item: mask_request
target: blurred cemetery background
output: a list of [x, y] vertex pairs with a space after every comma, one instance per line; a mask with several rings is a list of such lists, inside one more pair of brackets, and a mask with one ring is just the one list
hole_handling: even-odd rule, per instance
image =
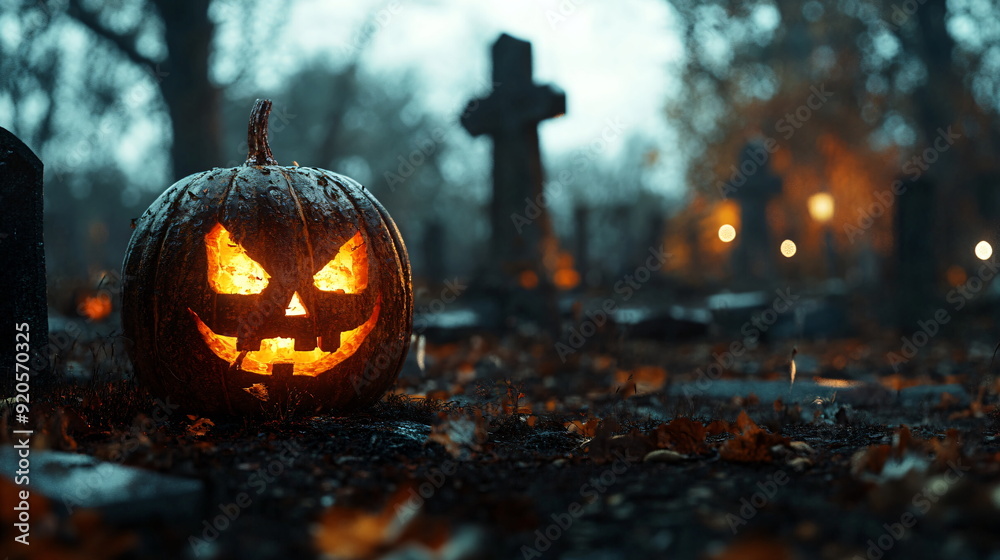
[[[660, 334], [707, 333], [734, 307], [755, 306], [754, 291], [791, 286], [822, 298], [816, 336], [855, 334], [866, 323], [909, 330], [953, 288], [965, 286], [996, 240], [1000, 185], [997, 158], [1000, 57], [1000, 8], [981, 0], [906, 2], [706, 2], [631, 0], [623, 4], [556, 2], [469, 5], [449, 1], [352, 3], [197, 1], [35, 2], [4, 0], [0, 17], [0, 121], [33, 148], [46, 163], [45, 223], [51, 311], [56, 316], [114, 327], [117, 281], [131, 220], [174, 180], [196, 171], [239, 164], [245, 159], [244, 121], [255, 97], [275, 99], [270, 135], [279, 163], [326, 167], [359, 179], [390, 209], [408, 243], [420, 302], [434, 301], [447, 280], [474, 288], [428, 318], [429, 327], [457, 324], [511, 326], [518, 307], [489, 308], [497, 291], [551, 290], [564, 318], [615, 298], [614, 321]], [[472, 136], [461, 121], [468, 102], [504, 86], [491, 78], [490, 46], [503, 31], [533, 43], [534, 82], [566, 93], [565, 116], [537, 119], [546, 188], [542, 200], [527, 189], [494, 204], [490, 134]], [[509, 227], [493, 233], [495, 216], [526, 217], [533, 234], [523, 263], [497, 271], [495, 248], [511, 244]], [[627, 298], [615, 287], [662, 246], [669, 257]], [[994, 300], [992, 287], [975, 298], [976, 308]]]
[[[589, 501], [579, 529], [552, 549], [588, 557], [828, 558], [882, 557], [864, 549], [952, 459], [977, 468], [895, 547], [905, 557], [995, 557], [1000, 447], [992, 357], [997, 343], [1000, 189], [1000, 5], [990, 0], [502, 0], [359, 0], [354, 2], [246, 0], [0, 0], [0, 123], [31, 147], [45, 163], [45, 239], [50, 329], [57, 387], [45, 393], [35, 438], [39, 459], [72, 465], [117, 461], [129, 476], [164, 475], [177, 494], [141, 502], [115, 479], [106, 479], [85, 505], [159, 531], [145, 516], [176, 513], [198, 523], [248, 486], [242, 473], [276, 461], [278, 442], [302, 444], [302, 458], [208, 551], [215, 557], [376, 556], [410, 539], [456, 553], [435, 558], [517, 557], [537, 529], [580, 497], [580, 482], [601, 472], [612, 451], [635, 445], [646, 463], [622, 476], [618, 488]], [[133, 220], [172, 183], [188, 174], [245, 162], [247, 115], [257, 98], [273, 99], [269, 139], [278, 163], [332, 169], [364, 183], [394, 217], [410, 250], [416, 298], [413, 348], [395, 387], [373, 411], [346, 418], [297, 418], [277, 406], [260, 426], [246, 419], [158, 418], [131, 384], [118, 315], [121, 266]], [[788, 470], [797, 481], [738, 537], [729, 519], [768, 463]], [[417, 537], [388, 523], [405, 490], [453, 459], [462, 465], [410, 526]], [[143, 539], [143, 547], [175, 558], [202, 554], [186, 540], [201, 527]], [[55, 503], [71, 478], [38, 474], [32, 481]], [[740, 548], [758, 530], [769, 539]]]

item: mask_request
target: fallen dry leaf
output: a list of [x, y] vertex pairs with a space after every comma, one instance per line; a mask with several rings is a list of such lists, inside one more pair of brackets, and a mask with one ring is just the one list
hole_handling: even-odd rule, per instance
[[208, 418], [203, 417], [199, 418], [189, 414], [188, 417], [192, 422], [187, 428], [186, 430], [189, 435], [196, 436], [205, 436], [215, 425], [213, 421]]
[[654, 432], [657, 447], [663, 449], [670, 449], [683, 454], [705, 454], [711, 450], [704, 440], [708, 434], [706, 426], [699, 422], [686, 418], [676, 418], [668, 423], [659, 425]]
[[568, 432], [572, 433], [576, 433], [586, 438], [594, 438], [597, 428], [600, 424], [601, 420], [597, 418], [590, 418], [584, 422], [577, 420], [565, 423]]
[[617, 370], [615, 376], [616, 383], [621, 386], [620, 396], [626, 397], [658, 391], [663, 388], [667, 377], [667, 374], [664, 368], [655, 366], [640, 366], [632, 370]]
[[767, 432], [761, 428], [749, 417], [745, 411], [741, 411], [736, 423], [737, 436], [725, 441], [720, 448], [720, 456], [726, 460], [740, 462], [771, 462], [773, 458], [771, 448], [775, 446], [785, 446], [789, 443], [789, 439], [779, 435]]
[[639, 460], [656, 447], [654, 437], [642, 433], [634, 427], [628, 434], [615, 435], [615, 431], [621, 431], [621, 425], [612, 417], [601, 422], [587, 448], [589, 455], [595, 462], [602, 463], [608, 461], [613, 461], [624, 457], [630, 460]]

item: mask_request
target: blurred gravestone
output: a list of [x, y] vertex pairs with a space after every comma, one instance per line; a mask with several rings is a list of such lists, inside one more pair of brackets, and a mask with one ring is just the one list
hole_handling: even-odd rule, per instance
[[772, 255], [776, 249], [772, 244], [767, 221], [767, 207], [770, 200], [781, 193], [782, 187], [781, 178], [772, 172], [769, 166], [769, 153], [760, 142], [752, 141], [746, 144], [741, 152], [738, 168], [741, 181], [732, 181], [727, 186], [727, 194], [739, 201], [741, 222], [739, 234], [737, 240], [738, 245], [733, 253], [733, 274], [735, 282], [745, 284], [756, 284], [773, 279], [775, 269]]
[[501, 302], [504, 319], [516, 314], [552, 328], [558, 321], [554, 291], [549, 272], [544, 265], [545, 256], [557, 248], [543, 193], [543, 179], [537, 125], [542, 121], [565, 113], [565, 95], [551, 87], [533, 84], [531, 43], [503, 34], [492, 47], [492, 72], [493, 90], [488, 97], [471, 101], [462, 116], [461, 123], [472, 136], [489, 135], [493, 140], [493, 198], [491, 206], [491, 240], [482, 287], [492, 292]]
[[582, 279], [586, 280], [590, 271], [589, 224], [589, 208], [583, 205], [577, 205], [574, 210], [574, 264]]
[[635, 252], [635, 238], [633, 224], [635, 213], [635, 206], [628, 204], [616, 204], [611, 209], [611, 223], [615, 230], [618, 250], [613, 257], [615, 260], [615, 276], [622, 277], [631, 272], [635, 265], [631, 260]]
[[935, 207], [934, 186], [930, 180], [922, 177], [914, 181], [905, 181], [906, 190], [897, 197], [895, 224], [895, 272], [890, 292], [896, 294], [896, 326], [905, 332], [918, 330], [918, 321], [929, 319], [934, 311], [935, 277], [934, 243], [933, 239]]
[[[43, 164], [28, 147], [9, 131], [0, 127], [0, 264], [0, 284], [4, 287], [5, 295], [0, 298], [0, 318], [3, 322], [0, 356], [5, 384], [15, 380], [15, 363], [28, 365], [33, 376], [48, 371], [47, 349], [48, 337], [45, 267], [43, 240]], [[18, 359], [22, 353], [28, 354], [29, 362]]]
[[446, 238], [444, 225], [439, 219], [433, 218], [427, 223], [422, 240], [424, 265], [424, 277], [428, 282], [435, 283], [443, 280], [446, 273], [446, 267], [444, 257]]
[[646, 241], [646, 245], [639, 254], [637, 264], [644, 262], [644, 257], [648, 255], [650, 250], [658, 251], [661, 247], [665, 246], [665, 242], [667, 234], [667, 221], [662, 211], [656, 210], [649, 214], [647, 221]]

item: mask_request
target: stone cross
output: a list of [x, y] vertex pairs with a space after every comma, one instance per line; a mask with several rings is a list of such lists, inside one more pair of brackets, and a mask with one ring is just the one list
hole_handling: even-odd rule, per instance
[[770, 236], [766, 213], [769, 201], [782, 192], [782, 179], [772, 172], [769, 166], [769, 153], [760, 142], [751, 141], [744, 146], [738, 166], [740, 178], [727, 184], [727, 192], [740, 203], [741, 224], [733, 257], [734, 261], [734, 279], [738, 282], [750, 282], [771, 280], [774, 276], [774, 255], [779, 249]]
[[544, 292], [550, 283], [549, 274], [543, 265], [544, 254], [555, 247], [551, 223], [543, 198], [543, 178], [537, 126], [541, 121], [562, 115], [566, 108], [565, 94], [548, 85], [538, 85], [533, 82], [531, 43], [503, 34], [492, 47], [492, 71], [493, 91], [487, 97], [471, 101], [462, 116], [461, 124], [472, 136], [487, 135], [493, 138], [493, 196], [490, 214], [492, 231], [487, 273], [505, 282], [533, 273], [539, 282], [539, 292]]
[[492, 47], [493, 68], [492, 72], [493, 90], [488, 97], [471, 101], [462, 117], [462, 124], [472, 136], [487, 135], [493, 137], [493, 201], [491, 209], [491, 224], [493, 228], [491, 251], [493, 259], [508, 263], [522, 260], [526, 255], [537, 256], [540, 237], [552, 233], [548, 215], [543, 207], [538, 218], [528, 218], [532, 223], [519, 226], [512, 218], [513, 214], [525, 214], [526, 199], [531, 200], [542, 194], [543, 178], [537, 127], [542, 120], [562, 115], [567, 107], [565, 95], [549, 86], [537, 85], [532, 82], [531, 43], [503, 34]]
[[0, 370], [5, 384], [15, 381], [15, 373], [23, 372], [21, 356], [23, 349], [28, 356], [31, 376], [47, 373], [49, 366], [47, 355], [48, 335], [45, 260], [43, 242], [43, 164], [35, 154], [12, 133], [0, 127], [0, 264], [0, 285], [5, 289], [0, 301], [0, 332], [4, 342], [0, 346]]

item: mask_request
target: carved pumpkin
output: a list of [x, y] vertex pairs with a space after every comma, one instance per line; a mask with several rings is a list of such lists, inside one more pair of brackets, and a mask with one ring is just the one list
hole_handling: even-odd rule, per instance
[[405, 357], [412, 323], [412, 295], [409, 263], [405, 247], [390, 216], [366, 189], [348, 177], [317, 168], [277, 166], [267, 143], [267, 122], [271, 101], [258, 101], [251, 115], [248, 136], [250, 151], [246, 164], [235, 168], [218, 168], [184, 178], [165, 191], [138, 220], [124, 262], [122, 317], [125, 336], [132, 341], [131, 354], [138, 379], [158, 395], [168, 396], [191, 410], [245, 413], [268, 409], [266, 404], [293, 404], [307, 411], [345, 411], [371, 404], [393, 383]]

